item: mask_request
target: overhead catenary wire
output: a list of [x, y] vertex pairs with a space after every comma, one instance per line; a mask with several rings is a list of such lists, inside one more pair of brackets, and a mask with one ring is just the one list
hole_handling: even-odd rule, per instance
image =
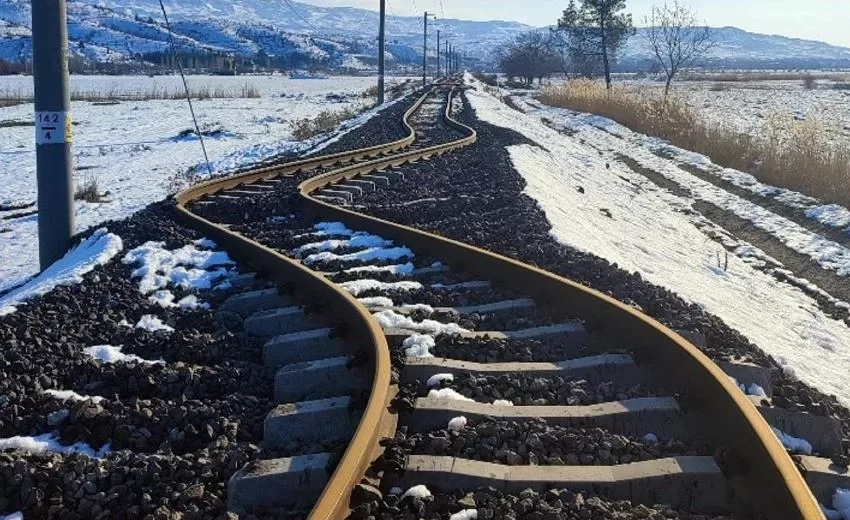
[[212, 177], [212, 170], [205, 144], [196, 116], [193, 105], [190, 90], [185, 75], [180, 57], [177, 51], [167, 14], [163, 1], [159, 0], [159, 4], [163, 14], [173, 56], [184, 86], [186, 97], [195, 129], [199, 139], [203, 153], [206, 167], [209, 176]]
[[283, 0], [284, 4], [286, 4], [293, 13], [310, 28], [314, 31], [320, 32], [318, 28], [317, 28], [306, 18], [301, 13], [291, 2], [290, 0]]

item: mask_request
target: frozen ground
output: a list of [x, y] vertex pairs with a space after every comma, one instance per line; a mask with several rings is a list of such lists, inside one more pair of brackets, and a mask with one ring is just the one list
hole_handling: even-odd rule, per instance
[[[724, 320], [806, 382], [850, 405], [850, 328], [824, 309], [822, 304], [792, 284], [778, 280], [765, 266], [780, 263], [694, 209], [697, 204], [712, 204], [759, 229], [766, 237], [787, 249], [821, 263], [830, 276], [846, 276], [848, 250], [780, 216], [701, 180], [681, 168], [679, 160], [662, 158], [652, 152], [659, 143], [602, 118], [542, 106], [522, 98], [514, 98], [525, 112], [525, 116], [484, 92], [471, 92], [469, 96], [478, 116], [489, 123], [517, 131], [541, 146], [521, 145], [509, 149], [513, 163], [528, 183], [526, 193], [540, 202], [553, 226], [553, 234], [565, 244], [601, 256], [625, 269], [638, 272], [649, 281], [668, 288]], [[830, 294], [813, 284], [796, 279], [811, 292]], [[836, 308], [846, 305], [837, 298], [831, 298]], [[724, 246], [734, 251], [726, 260]], [[709, 236], [721, 237], [722, 245]], [[640, 171], [652, 171], [650, 177]]]
[[[204, 161], [200, 145], [195, 137], [180, 137], [182, 131], [193, 128], [186, 100], [151, 100], [105, 104], [79, 101], [72, 103], [72, 117], [74, 121], [74, 154], [77, 182], [96, 180], [100, 191], [107, 192], [106, 202], [93, 204], [82, 202], [76, 204], [77, 230], [82, 231], [110, 219], [123, 218], [168, 195], [174, 178]], [[278, 76], [213, 77], [189, 76], [190, 88], [212, 87], [238, 90], [247, 83], [260, 90], [261, 98], [236, 98], [195, 101], [195, 108], [202, 130], [215, 130], [205, 141], [214, 171], [224, 171], [281, 153], [302, 151], [319, 143], [321, 139], [304, 142], [292, 141], [293, 121], [314, 116], [320, 111], [361, 106], [368, 101], [361, 94], [375, 83], [372, 78], [338, 77], [325, 80], [292, 80]], [[37, 215], [31, 215], [36, 197], [35, 159], [32, 103], [0, 108], [0, 274], [0, 293], [23, 282], [38, 271]], [[179, 87], [179, 77], [92, 77], [72, 77], [73, 89], [115, 94], [173, 90]], [[31, 77], [0, 77], [0, 93], [31, 90]]]

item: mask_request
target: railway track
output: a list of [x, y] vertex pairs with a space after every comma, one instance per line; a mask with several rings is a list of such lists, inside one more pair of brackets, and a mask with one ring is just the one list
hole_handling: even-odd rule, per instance
[[[486, 517], [528, 500], [525, 512], [575, 508], [576, 490], [598, 495], [594, 502], [627, 500], [633, 505], [612, 505], [652, 519], [646, 507], [660, 502], [678, 511], [757, 518], [802, 519], [823, 518], [816, 498], [757, 408], [723, 369], [746, 385], [758, 384], [769, 391], [769, 373], [747, 364], [716, 366], [692, 343], [648, 317], [604, 295], [539, 269], [457, 242], [357, 213], [352, 205], [360, 194], [386, 186], [404, 173], [397, 168], [474, 144], [476, 132], [450, 117], [457, 85], [438, 85], [424, 93], [403, 116], [408, 136], [387, 144], [258, 170], [192, 187], [177, 196], [178, 211], [195, 227], [279, 288], [248, 292], [233, 298], [227, 305], [243, 314], [247, 331], [268, 338], [263, 361], [277, 370], [274, 396], [279, 405], [267, 418], [261, 459], [238, 473], [228, 486], [231, 510], [310, 518], [437, 516], [475, 509]], [[825, 458], [798, 459], [819, 499], [840, 480]], [[427, 508], [416, 496], [435, 493]], [[570, 501], [556, 489], [570, 489]], [[821, 454], [834, 449], [824, 440]], [[458, 489], [475, 493], [452, 495]]]

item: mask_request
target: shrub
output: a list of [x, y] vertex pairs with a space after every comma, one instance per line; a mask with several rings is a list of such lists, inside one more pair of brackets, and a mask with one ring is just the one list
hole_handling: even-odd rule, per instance
[[618, 87], [608, 92], [601, 83], [589, 80], [576, 80], [567, 84], [544, 89], [539, 98], [545, 104], [596, 114], [612, 119], [635, 131], [664, 139], [679, 147], [706, 155], [716, 164], [751, 173], [763, 182], [792, 189], [834, 203], [850, 206], [850, 144], [832, 138], [829, 131], [815, 118], [799, 121], [788, 115], [772, 115], [767, 118], [759, 135], [744, 134], [729, 125], [708, 123], [700, 118], [697, 113], [681, 100], [670, 96], [666, 101], [658, 95], [631, 92]]
[[294, 123], [293, 136], [299, 141], [308, 139], [325, 132], [332, 130], [338, 126], [343, 122], [357, 115], [358, 110], [354, 108], [348, 108], [340, 110], [328, 110], [320, 112], [315, 118], [307, 118], [299, 120]]
[[803, 77], [803, 85], [804, 89], [809, 90], [813, 90], [817, 88], [816, 79], [812, 74], [808, 74]]
[[101, 194], [99, 188], [97, 177], [91, 176], [85, 176], [82, 181], [77, 185], [74, 196], [74, 200], [81, 200], [90, 203], [96, 203], [103, 202], [103, 198], [109, 194]]

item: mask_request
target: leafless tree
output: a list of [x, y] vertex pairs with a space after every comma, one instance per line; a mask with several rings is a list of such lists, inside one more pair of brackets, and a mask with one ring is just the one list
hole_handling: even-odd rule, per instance
[[682, 4], [677, 0], [673, 0], [672, 4], [666, 3], [662, 6], [653, 6], [651, 13], [646, 19], [647, 30], [645, 34], [655, 58], [666, 76], [664, 95], [665, 99], [669, 93], [673, 79], [680, 70], [693, 65], [703, 59], [715, 44], [710, 27], [698, 24], [695, 11]]
[[510, 77], [518, 77], [523, 79], [526, 83], [531, 84], [536, 77], [542, 83], [542, 78], [547, 78], [560, 71], [564, 68], [553, 34], [542, 31], [532, 31], [521, 34], [498, 49], [496, 55], [501, 71]]

